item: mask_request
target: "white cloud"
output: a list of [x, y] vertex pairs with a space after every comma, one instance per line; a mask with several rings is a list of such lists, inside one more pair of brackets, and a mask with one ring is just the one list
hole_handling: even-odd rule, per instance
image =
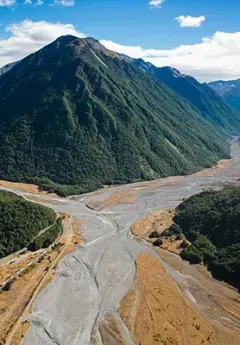
[[8, 63], [22, 58], [30, 54], [46, 45], [60, 36], [68, 34], [74, 35], [80, 37], [84, 36], [76, 30], [72, 24], [52, 23], [46, 22], [44, 21], [34, 22], [30, 20], [26, 20], [16, 24], [9, 25], [5, 30], [10, 33], [10, 37], [7, 39], [0, 39], [0, 66]]
[[[183, 45], [170, 49], [145, 49], [139, 46], [126, 46], [110, 41], [103, 40], [100, 42], [108, 48], [135, 58], [141, 58], [154, 64], [159, 67], [168, 65], [179, 69], [181, 72], [192, 75], [202, 81], [207, 81], [219, 79], [232, 79], [240, 77], [240, 32], [231, 33], [217, 32], [212, 37], [204, 38], [198, 43], [190, 45]], [[84, 34], [79, 32], [72, 24], [52, 23], [43, 21], [35, 22], [28, 20], [19, 23], [10, 25], [7, 30], [10, 35], [8, 39], [0, 39], [0, 67], [10, 62], [18, 60], [35, 51], [54, 40], [61, 35], [71, 34], [80, 37], [84, 37]]]
[[75, 0], [55, 0], [54, 3], [56, 5], [60, 5], [68, 7], [70, 6], [74, 6], [75, 4]]
[[14, 0], [0, 0], [0, 7], [9, 7], [15, 4], [16, 1]]
[[201, 27], [203, 22], [207, 19], [204, 16], [194, 17], [187, 15], [189, 16], [180, 16], [175, 18], [175, 20], [176, 20], [180, 23], [180, 27]]
[[166, 0], [151, 0], [149, 3], [150, 8], [160, 8], [161, 6], [165, 1]]
[[38, 0], [34, 3], [33, 4], [33, 0], [25, 0], [24, 3], [26, 5], [30, 5], [34, 4], [35, 6], [39, 6], [43, 5], [44, 1], [43, 3], [43, 0]]
[[219, 79], [229, 79], [240, 78], [240, 66], [239, 62], [240, 58], [240, 32], [231, 33], [217, 32], [211, 37], [207, 38], [203, 38], [201, 42], [193, 45], [183, 45], [170, 49], [144, 49], [139, 46], [124, 46], [113, 42], [105, 41], [101, 42], [108, 48], [130, 56], [136, 58], [141, 58], [152, 63], [157, 66], [172, 66], [184, 73], [189, 74], [201, 81], [209, 81]]

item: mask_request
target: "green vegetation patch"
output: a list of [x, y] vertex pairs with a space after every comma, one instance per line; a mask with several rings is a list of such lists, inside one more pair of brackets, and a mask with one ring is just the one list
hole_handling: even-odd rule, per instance
[[56, 215], [54, 211], [46, 207], [27, 201], [21, 197], [9, 192], [0, 191], [0, 258], [17, 251], [27, 246], [40, 231], [56, 221]]
[[52, 225], [48, 230], [39, 236], [34, 239], [34, 241], [29, 244], [28, 249], [32, 251], [34, 251], [38, 250], [42, 248], [46, 248], [53, 244], [57, 237], [61, 234], [63, 230], [62, 221], [61, 219], [58, 219], [56, 223], [57, 224]]
[[192, 244], [184, 248], [181, 254], [183, 259], [187, 259], [192, 263], [202, 263], [206, 264], [214, 276], [219, 279], [230, 283], [240, 288], [240, 187], [228, 188], [219, 191], [213, 191], [201, 193], [190, 198], [181, 203], [178, 208], [174, 220], [181, 228], [185, 236]]

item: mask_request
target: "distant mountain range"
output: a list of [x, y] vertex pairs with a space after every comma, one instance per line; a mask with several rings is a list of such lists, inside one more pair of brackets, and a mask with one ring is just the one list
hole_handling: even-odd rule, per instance
[[174, 68], [166, 67], [159, 68], [141, 59], [130, 59], [133, 63], [144, 71], [163, 83], [183, 97], [186, 100], [193, 105], [198, 112], [200, 112], [203, 117], [210, 122], [226, 132], [234, 134], [238, 134], [240, 131], [240, 114], [227, 105], [206, 83], [201, 84], [197, 80], [190, 76], [182, 74], [181, 72]]
[[214, 91], [220, 95], [227, 103], [237, 110], [240, 111], [240, 79], [236, 79], [238, 80], [226, 81], [221, 81], [221, 80], [209, 83], [209, 86], [214, 89]]
[[32, 181], [59, 191], [64, 195], [89, 191], [106, 184], [123, 183], [139, 180], [148, 180], [169, 175], [186, 174], [215, 164], [219, 159], [229, 157], [229, 145], [223, 132], [230, 133], [237, 132], [240, 127], [239, 115], [230, 108], [206, 85], [199, 84], [195, 79], [181, 75], [178, 71], [169, 68], [159, 69], [152, 65], [130, 60], [112, 51], [108, 50], [93, 38], [80, 39], [73, 36], [63, 36], [44, 48], [22, 60], [0, 78], [0, 178], [18, 181]]

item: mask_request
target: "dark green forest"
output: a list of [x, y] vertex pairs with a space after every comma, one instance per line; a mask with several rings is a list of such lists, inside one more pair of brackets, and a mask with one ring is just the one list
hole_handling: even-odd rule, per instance
[[216, 191], [204, 192], [194, 196], [181, 203], [176, 210], [176, 215], [174, 219], [175, 223], [180, 226], [184, 234], [191, 244], [183, 250], [181, 254], [183, 258], [194, 264], [203, 262], [217, 279], [225, 281], [240, 288], [240, 188], [237, 187], [223, 189], [222, 191]]
[[93, 190], [105, 184], [124, 183], [143, 180], [148, 180], [171, 175], [187, 174], [214, 165], [220, 158], [229, 158], [229, 144], [225, 136], [203, 118], [201, 114], [169, 89], [157, 82], [140, 69], [117, 54], [106, 49], [95, 39], [78, 39], [72, 36], [65, 36], [24, 59], [11, 70], [0, 78], [0, 178], [8, 180], [39, 183], [41, 188], [57, 192], [63, 195], [76, 194]]
[[21, 197], [9, 192], [0, 191], [0, 258], [17, 251], [27, 246], [40, 231], [52, 224], [56, 221], [56, 215], [53, 210], [43, 206], [29, 202]]
[[46, 248], [53, 244], [56, 239], [62, 232], [63, 231], [62, 220], [59, 218], [55, 224], [51, 226], [48, 230], [39, 236], [34, 239], [28, 246], [28, 249], [32, 251], [34, 251], [38, 250], [42, 248]]

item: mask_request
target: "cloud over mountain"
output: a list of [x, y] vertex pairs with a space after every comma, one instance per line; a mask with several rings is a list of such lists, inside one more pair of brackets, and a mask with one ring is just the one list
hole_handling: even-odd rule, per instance
[[[182, 72], [192, 75], [201, 81], [210, 81], [218, 79], [234, 79], [239, 77], [240, 73], [240, 67], [239, 63], [240, 55], [240, 32], [227, 33], [218, 31], [211, 37], [204, 38], [198, 43], [190, 45], [182, 45], [169, 49], [145, 49], [140, 46], [127, 46], [108, 40], [100, 40], [108, 48], [135, 58], [142, 58], [154, 64], [159, 67], [169, 65], [178, 69]], [[62, 35], [70, 34], [79, 37], [84, 37], [85, 35], [77, 30], [72, 24], [54, 23], [43, 21], [34, 22], [30, 20], [26, 20], [18, 23], [12, 24], [5, 29], [11, 36], [6, 39], [0, 39], [0, 66], [18, 60], [39, 49]]]

